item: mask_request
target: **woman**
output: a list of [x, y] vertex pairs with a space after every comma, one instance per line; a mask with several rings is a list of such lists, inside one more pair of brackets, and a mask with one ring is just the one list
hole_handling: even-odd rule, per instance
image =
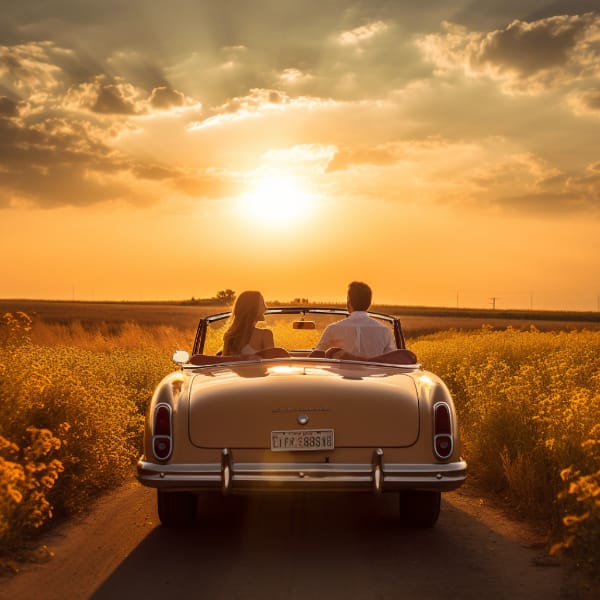
[[272, 330], [257, 328], [255, 324], [263, 319], [266, 306], [262, 294], [257, 291], [244, 291], [239, 296], [234, 304], [230, 324], [224, 335], [223, 355], [252, 355], [274, 347], [274, 340]]

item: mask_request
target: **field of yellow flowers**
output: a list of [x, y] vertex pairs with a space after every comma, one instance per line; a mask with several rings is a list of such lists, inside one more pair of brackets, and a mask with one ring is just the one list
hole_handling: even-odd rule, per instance
[[[25, 314], [17, 312], [0, 316], [0, 553], [9, 551], [26, 538], [33, 536], [55, 517], [72, 514], [85, 508], [100, 492], [118, 485], [130, 477], [139, 452], [145, 407], [157, 382], [173, 368], [170, 358], [172, 348], [187, 348], [194, 333], [164, 326], [142, 326], [125, 323], [110, 335], [101, 330], [87, 330], [78, 323], [40, 327]], [[599, 547], [600, 529], [600, 331], [551, 332], [507, 330], [495, 331], [485, 327], [474, 331], [447, 331], [408, 341], [425, 368], [441, 376], [453, 393], [457, 407], [464, 450], [471, 477], [488, 490], [504, 498], [530, 518], [547, 523], [556, 548], [565, 548], [586, 560], [592, 567], [600, 565]]]
[[[111, 340], [97, 332], [85, 332], [76, 324], [71, 332], [49, 327], [44, 333], [53, 342], [42, 345], [31, 341], [31, 320], [25, 313], [17, 313], [0, 316], [0, 555], [38, 532], [52, 517], [70, 515], [83, 509], [101, 492], [116, 486], [132, 475], [132, 466], [139, 453], [145, 406], [156, 384], [173, 366], [169, 354], [153, 332], [149, 334], [134, 325], [123, 328], [120, 336]], [[70, 339], [74, 332], [80, 339]]]
[[449, 331], [425, 337], [410, 344], [424, 367], [440, 375], [453, 393], [460, 422], [461, 437], [471, 476], [486, 489], [503, 495], [524, 514], [535, 520], [548, 523], [550, 533], [556, 541], [554, 549], [569, 548], [592, 567], [600, 565], [600, 400], [600, 333], [587, 331], [551, 332], [506, 330], [497, 332], [485, 327], [471, 332]]

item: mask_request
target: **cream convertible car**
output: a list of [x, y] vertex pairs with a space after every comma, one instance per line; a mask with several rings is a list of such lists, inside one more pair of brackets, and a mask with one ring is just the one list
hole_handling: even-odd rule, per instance
[[[163, 526], [182, 526], [195, 520], [198, 494], [281, 492], [398, 493], [400, 518], [406, 525], [430, 527], [438, 520], [441, 492], [458, 488], [466, 478], [466, 464], [461, 457], [456, 415], [450, 392], [437, 376], [422, 369], [410, 351], [402, 350], [372, 360], [358, 360], [311, 357], [311, 352], [326, 325], [349, 314], [337, 308], [268, 308], [265, 316], [266, 326], [273, 330], [276, 344], [287, 350], [273, 353], [277, 358], [217, 356], [229, 312], [201, 319], [191, 354], [178, 350], [172, 358], [181, 368], [161, 380], [150, 403], [146, 421], [143, 454], [137, 465], [140, 483], [157, 489], [158, 513]], [[392, 329], [399, 349], [406, 348], [399, 320], [388, 315], [369, 313]]]

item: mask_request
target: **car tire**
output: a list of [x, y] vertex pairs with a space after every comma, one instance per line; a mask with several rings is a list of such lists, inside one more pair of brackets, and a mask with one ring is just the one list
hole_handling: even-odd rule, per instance
[[437, 521], [440, 513], [441, 493], [436, 491], [408, 490], [400, 492], [399, 498], [400, 518], [402, 525], [409, 527], [417, 527], [424, 528], [433, 527]]
[[191, 524], [195, 518], [197, 506], [197, 498], [195, 494], [184, 492], [166, 492], [157, 490], [157, 505], [159, 518], [163, 526], [170, 527], [182, 527]]

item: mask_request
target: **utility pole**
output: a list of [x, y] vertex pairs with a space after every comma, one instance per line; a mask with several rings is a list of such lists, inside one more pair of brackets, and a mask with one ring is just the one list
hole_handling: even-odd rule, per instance
[[496, 300], [499, 298], [495, 297], [491, 297], [490, 299], [492, 307], [492, 310], [495, 310], [496, 308]]

